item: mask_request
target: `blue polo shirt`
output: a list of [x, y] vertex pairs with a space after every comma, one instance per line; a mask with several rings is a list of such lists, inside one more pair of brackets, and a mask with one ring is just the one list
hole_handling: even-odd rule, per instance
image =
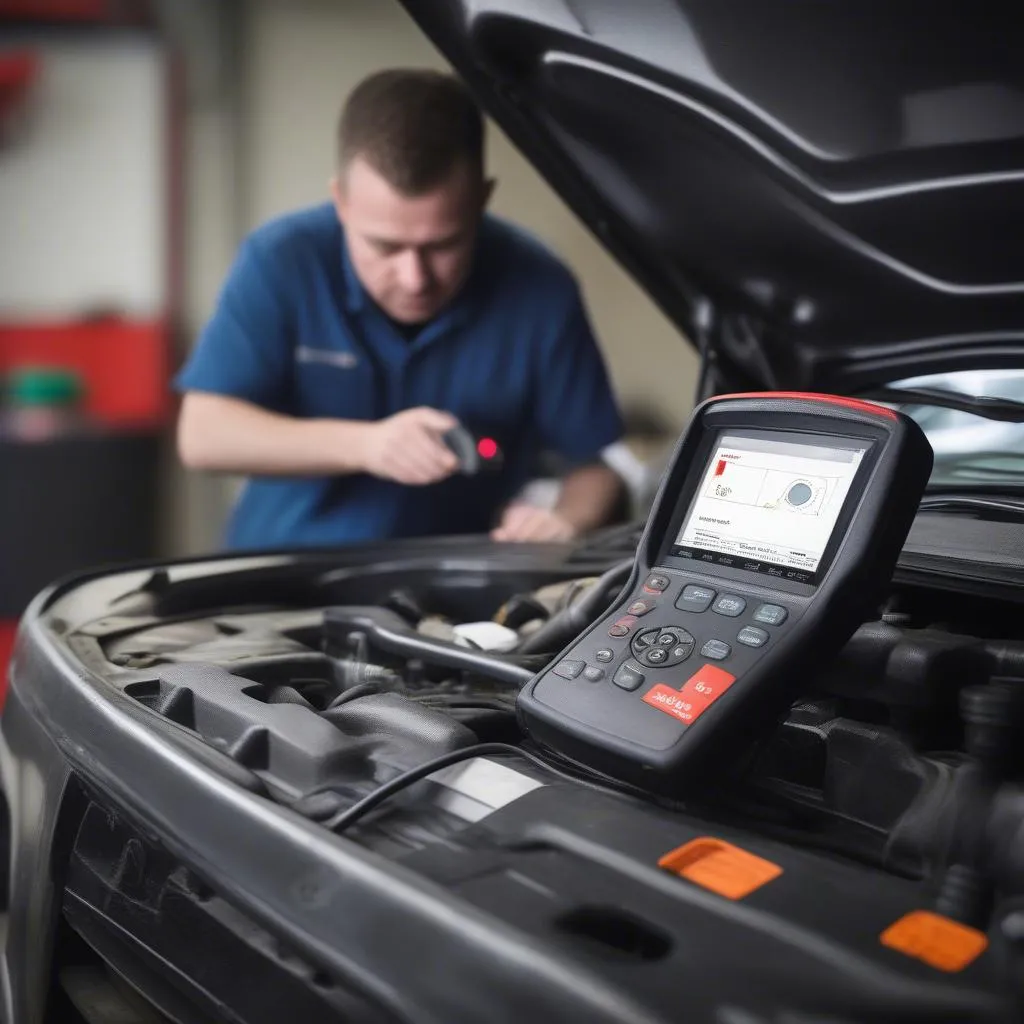
[[175, 383], [177, 388], [233, 396], [290, 416], [377, 420], [411, 407], [428, 406], [450, 412], [474, 432], [494, 437], [503, 448], [505, 463], [502, 473], [469, 478], [458, 475], [431, 486], [408, 486], [362, 474], [304, 478], [260, 477], [248, 481], [231, 516], [225, 541], [230, 549], [326, 546], [384, 538], [485, 532], [493, 526], [502, 506], [528, 479], [539, 451], [554, 451], [574, 465], [591, 460], [623, 434], [619, 412], [574, 277], [544, 246], [523, 231], [491, 215], [484, 218], [471, 273], [457, 297], [413, 338], [404, 337], [366, 293], [351, 267], [341, 226], [330, 203], [281, 216], [246, 237], [223, 287], [214, 312]]

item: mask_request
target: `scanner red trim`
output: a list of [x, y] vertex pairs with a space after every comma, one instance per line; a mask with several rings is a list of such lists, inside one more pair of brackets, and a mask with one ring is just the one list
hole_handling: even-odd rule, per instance
[[767, 398], [809, 400], [839, 406], [871, 415], [881, 416], [896, 421], [897, 416], [895, 411], [876, 403], [840, 396], [818, 393], [810, 393], [777, 391], [779, 392], [763, 392], [733, 393], [712, 396], [711, 401], [747, 398]]

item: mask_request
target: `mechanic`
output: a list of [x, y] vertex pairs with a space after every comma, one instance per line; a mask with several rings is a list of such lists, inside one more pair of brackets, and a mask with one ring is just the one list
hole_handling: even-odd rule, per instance
[[[488, 532], [498, 541], [565, 541], [606, 522], [623, 495], [623, 481], [605, 460], [608, 450], [621, 449], [622, 421], [572, 272], [530, 235], [485, 211], [494, 183], [484, 175], [484, 118], [456, 78], [436, 71], [396, 69], [373, 74], [353, 90], [338, 121], [338, 163], [330, 185], [331, 201], [275, 218], [243, 241], [212, 315], [175, 384], [184, 395], [178, 425], [178, 449], [185, 466], [249, 476], [229, 522], [226, 545], [231, 548], [322, 546], [392, 537]], [[441, 435], [457, 422], [501, 444], [501, 472], [463, 476]], [[567, 468], [554, 507], [533, 506], [517, 499], [541, 452], [558, 454]]]

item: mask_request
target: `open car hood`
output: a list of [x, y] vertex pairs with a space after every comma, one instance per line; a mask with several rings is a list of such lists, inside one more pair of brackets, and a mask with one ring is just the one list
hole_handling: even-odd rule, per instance
[[408, 11], [475, 92], [484, 107], [574, 210], [706, 356], [704, 392], [725, 386], [794, 387], [850, 392], [913, 374], [1020, 365], [1024, 359], [1024, 79], [1014, 8], [893, 0], [884, 4], [783, 4], [754, 0], [400, 0]]

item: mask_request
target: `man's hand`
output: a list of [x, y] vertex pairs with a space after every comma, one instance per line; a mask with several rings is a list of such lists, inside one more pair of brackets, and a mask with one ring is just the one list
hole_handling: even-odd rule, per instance
[[426, 407], [419, 407], [403, 411], [371, 425], [364, 447], [363, 460], [365, 471], [375, 476], [410, 485], [426, 485], [440, 481], [450, 476], [458, 468], [458, 459], [442, 440], [443, 433], [457, 424], [456, 419], [446, 412]]
[[512, 504], [506, 509], [499, 526], [492, 533], [492, 538], [497, 541], [506, 542], [568, 542], [576, 537], [578, 531], [566, 518], [556, 511], [523, 504]]

